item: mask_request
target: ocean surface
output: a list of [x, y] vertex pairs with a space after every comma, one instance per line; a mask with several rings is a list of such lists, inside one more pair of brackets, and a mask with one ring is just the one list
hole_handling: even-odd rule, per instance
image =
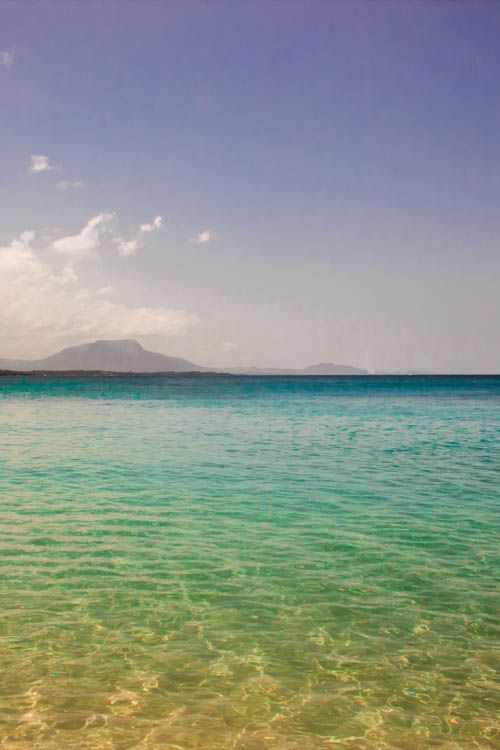
[[40, 379], [0, 378], [0, 745], [3, 750], [231, 750], [357, 750], [500, 749], [499, 634], [500, 377], [291, 378], [187, 377]]

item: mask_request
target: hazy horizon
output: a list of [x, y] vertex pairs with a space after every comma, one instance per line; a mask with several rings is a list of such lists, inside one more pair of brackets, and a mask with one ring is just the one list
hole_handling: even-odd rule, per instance
[[0, 358], [37, 359], [69, 346], [99, 339], [136, 338], [145, 348], [211, 367], [302, 367], [321, 362], [340, 363], [373, 371], [500, 372], [499, 142], [500, 6], [494, 4], [333, 2], [120, 4], [99, 2], [87, 4], [0, 5], [0, 68], [2, 168], [0, 178]]
[[[216, 372], [226, 371], [244, 374], [254, 370], [259, 374], [266, 374], [266, 372], [277, 374], [280, 369], [285, 373], [295, 371], [299, 373], [314, 367], [334, 365], [341, 368], [345, 366], [355, 370], [356, 367], [347, 362], [329, 362], [324, 361], [304, 363], [300, 366], [295, 368], [278, 365], [255, 365], [251, 363], [240, 365], [208, 365]], [[137, 343], [142, 346], [146, 353], [157, 353], [146, 345], [144, 347], [138, 339], [96, 339], [98, 340], [87, 341], [65, 347], [56, 351], [52, 351], [39, 358], [33, 359], [0, 357], [0, 369], [5, 368], [9, 362], [37, 362], [69, 350], [76, 349], [98, 343]], [[461, 372], [456, 373], [443, 371], [407, 370], [365, 370], [359, 367], [361, 373], [371, 375], [405, 375], [409, 374], [426, 375], [500, 375], [500, 372], [494, 372], [486, 373], [479, 371], [465, 373]], [[94, 371], [101, 369], [107, 371], [116, 369], [109, 365], [103, 365], [99, 368], [94, 366], [81, 368], [75, 365], [67, 365], [61, 372], [83, 369]], [[185, 360], [192, 364], [207, 369], [203, 362], [196, 362]], [[132, 367], [127, 371], [142, 373], [140, 367]], [[348, 375], [350, 373], [333, 373], [319, 372], [310, 374], [336, 374]]]

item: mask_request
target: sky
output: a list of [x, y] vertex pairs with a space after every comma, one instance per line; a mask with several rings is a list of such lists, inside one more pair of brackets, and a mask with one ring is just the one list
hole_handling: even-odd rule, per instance
[[344, 363], [376, 371], [500, 372], [500, 4], [492, 2], [313, 2], [236, 2], [107, 2], [0, 3], [0, 357], [41, 357], [66, 346], [104, 338], [137, 338], [145, 347], [212, 367], [255, 366], [301, 367], [320, 362]]

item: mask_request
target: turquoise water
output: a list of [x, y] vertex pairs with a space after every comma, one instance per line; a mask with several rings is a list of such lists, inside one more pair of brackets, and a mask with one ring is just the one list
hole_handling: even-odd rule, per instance
[[123, 378], [111, 379], [0, 379], [0, 740], [2, 748], [180, 750], [332, 750], [499, 748], [499, 620], [500, 378]]

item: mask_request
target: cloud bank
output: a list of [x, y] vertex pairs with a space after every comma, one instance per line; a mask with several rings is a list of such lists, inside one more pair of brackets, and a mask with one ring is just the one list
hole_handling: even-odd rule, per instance
[[[79, 234], [61, 238], [48, 246], [38, 243], [34, 232], [26, 231], [9, 244], [0, 247], [0, 357], [39, 356], [51, 353], [55, 348], [97, 338], [129, 338], [153, 335], [180, 335], [198, 321], [197, 317], [182, 309], [142, 306], [134, 307], [106, 298], [112, 288], [88, 289], [80, 281], [71, 262], [76, 258], [92, 257], [101, 242], [103, 229], [111, 222], [114, 214], [100, 214], [88, 222]], [[26, 351], [26, 341], [36, 342], [37, 350]], [[61, 257], [67, 263], [61, 267]]]

